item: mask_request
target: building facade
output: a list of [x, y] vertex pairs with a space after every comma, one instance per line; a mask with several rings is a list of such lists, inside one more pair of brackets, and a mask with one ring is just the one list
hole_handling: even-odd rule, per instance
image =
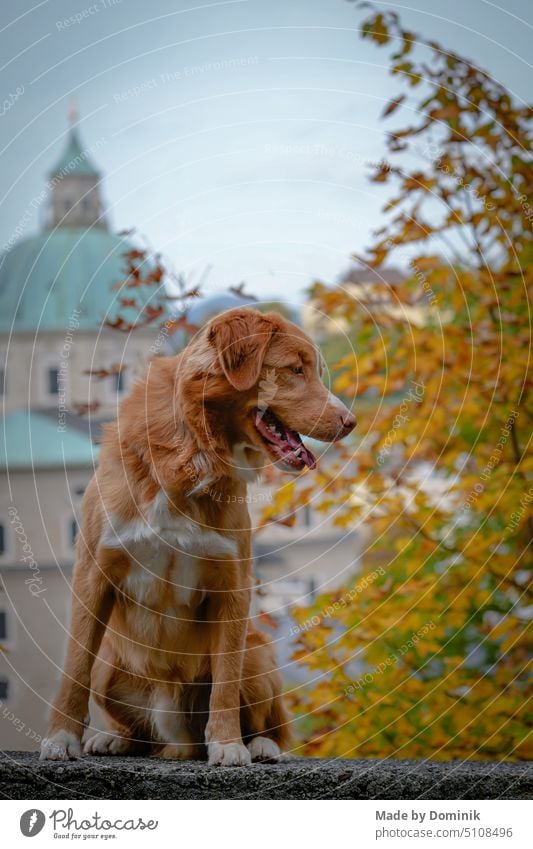
[[[158, 330], [154, 328], [123, 335], [107, 326], [120, 312], [121, 283], [124, 279], [125, 257], [134, 245], [127, 239], [110, 231], [101, 196], [101, 176], [82, 145], [76, 123], [71, 124], [63, 154], [48, 176], [48, 220], [43, 231], [14, 245], [0, 260], [0, 388], [2, 404], [0, 451], [0, 707], [0, 748], [34, 749], [44, 733], [46, 718], [59, 678], [68, 629], [73, 550], [81, 498], [97, 461], [101, 422], [114, 417], [118, 403], [134, 377], [143, 368]], [[135, 294], [141, 309], [155, 293], [151, 291]], [[110, 370], [111, 376], [105, 380], [86, 373]]]

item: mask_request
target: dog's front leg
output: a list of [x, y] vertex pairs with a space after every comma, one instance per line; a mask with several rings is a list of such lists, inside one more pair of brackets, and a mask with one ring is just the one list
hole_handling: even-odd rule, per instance
[[79, 561], [74, 570], [72, 593], [72, 612], [70, 633], [65, 664], [59, 691], [50, 714], [47, 736], [41, 743], [41, 759], [65, 760], [81, 756], [81, 742], [88, 705], [92, 667], [100, 645], [113, 604], [113, 588], [99, 567]]
[[227, 578], [230, 571], [236, 579], [234, 588], [217, 589], [211, 596], [208, 609], [212, 632], [211, 645], [211, 664], [212, 686], [209, 707], [209, 717], [206, 729], [206, 741], [209, 765], [238, 766], [250, 765], [250, 755], [242, 740], [240, 720], [240, 696], [243, 662], [251, 595], [250, 589], [241, 588], [249, 581], [248, 570], [236, 565], [225, 567]]

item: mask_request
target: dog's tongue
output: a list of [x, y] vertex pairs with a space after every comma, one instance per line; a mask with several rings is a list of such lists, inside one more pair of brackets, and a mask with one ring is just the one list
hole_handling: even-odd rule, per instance
[[299, 456], [310, 469], [314, 469], [317, 466], [316, 459], [312, 453], [303, 443], [298, 433], [285, 428], [285, 433], [287, 441], [291, 448], [296, 450]]
[[312, 453], [312, 452], [308, 450], [306, 446], [301, 442], [300, 456], [309, 468], [312, 469], [316, 468], [317, 463], [316, 459]]
[[289, 429], [284, 426], [284, 430], [287, 442], [293, 448], [299, 448], [302, 443], [301, 439], [298, 433]]
[[[281, 456], [286, 455], [289, 463], [288, 455], [306, 465], [311, 469], [316, 468], [317, 463], [316, 459], [310, 450], [304, 445], [298, 432], [291, 430], [274, 415], [271, 411], [267, 410], [266, 413], [257, 410], [255, 420], [255, 424], [258, 430], [269, 443], [276, 446], [280, 452]], [[271, 430], [274, 426], [275, 430]]]

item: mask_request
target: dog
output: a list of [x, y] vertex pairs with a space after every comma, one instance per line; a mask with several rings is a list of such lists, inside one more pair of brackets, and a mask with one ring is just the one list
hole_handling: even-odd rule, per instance
[[350, 434], [356, 421], [349, 409], [323, 386], [321, 353], [300, 327], [278, 315], [240, 307], [217, 316], [177, 356], [153, 358], [146, 373], [121, 404], [117, 421], [105, 426], [98, 468], [84, 495], [73, 576], [71, 629], [63, 675], [41, 748], [41, 759], [64, 760], [81, 757], [90, 693], [104, 714], [107, 730], [91, 735], [82, 750], [88, 754], [149, 754], [165, 758], [207, 758], [210, 765], [245, 766], [254, 761], [277, 761], [290, 742], [289, 718], [282, 696], [282, 682], [271, 643], [249, 620], [253, 587], [250, 520], [246, 502], [246, 483], [257, 478], [266, 462], [296, 474], [317, 462], [301, 439], [300, 433], [328, 443]]

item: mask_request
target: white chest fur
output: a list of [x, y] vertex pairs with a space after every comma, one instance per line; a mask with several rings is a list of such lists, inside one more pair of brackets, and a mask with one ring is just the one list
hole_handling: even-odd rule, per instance
[[175, 554], [169, 546], [163, 545], [159, 546], [144, 543], [134, 544], [133, 550], [130, 554], [130, 568], [121, 586], [126, 596], [151, 608], [165, 609], [168, 613], [181, 606], [190, 606], [197, 592], [203, 593], [200, 583], [200, 570], [198, 559], [188, 554]]
[[123, 549], [129, 554], [130, 568], [123, 584], [124, 591], [141, 603], [152, 599], [156, 590], [159, 597], [163, 592], [177, 605], [188, 605], [194, 592], [200, 589], [198, 579], [201, 559], [211, 558], [215, 560], [237, 557], [236, 541], [193, 520], [188, 516], [170, 513], [166, 494], [161, 491], [142, 516], [128, 523], [110, 516], [101, 543], [104, 548]]

